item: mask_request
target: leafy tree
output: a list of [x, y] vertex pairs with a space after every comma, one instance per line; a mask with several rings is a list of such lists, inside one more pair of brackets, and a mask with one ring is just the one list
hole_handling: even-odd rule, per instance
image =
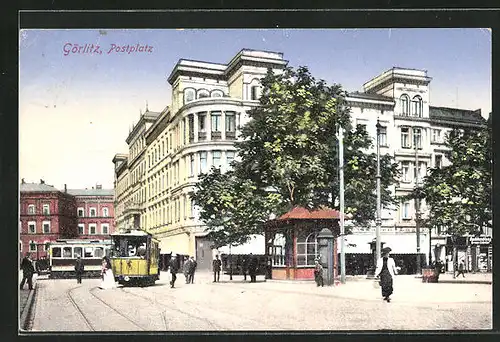
[[260, 192], [251, 181], [237, 179], [232, 171], [222, 174], [219, 168], [212, 168], [209, 173], [201, 175], [199, 181], [195, 187], [195, 191], [191, 196], [196, 205], [200, 207], [200, 219], [206, 223], [208, 232], [207, 236], [214, 244], [214, 249], [227, 245], [238, 245], [247, 242], [250, 235], [260, 233], [262, 223], [268, 220], [271, 213], [275, 210], [275, 206], [279, 199], [279, 194]]

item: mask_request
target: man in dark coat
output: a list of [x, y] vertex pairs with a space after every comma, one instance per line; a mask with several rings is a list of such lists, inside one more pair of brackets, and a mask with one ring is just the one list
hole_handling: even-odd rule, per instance
[[84, 272], [84, 264], [79, 255], [75, 263], [75, 270], [77, 281], [77, 283], [82, 283], [82, 276]]
[[245, 256], [244, 255], [242, 262], [242, 271], [244, 278], [245, 282], [247, 278], [248, 266], [248, 258]]
[[216, 258], [213, 262], [214, 282], [219, 282], [220, 278], [220, 273], [222, 264], [220, 258], [219, 260], [219, 255], [216, 255]]
[[250, 258], [248, 265], [248, 270], [250, 277], [250, 282], [256, 282], [256, 275], [258, 263], [258, 258], [251, 253], [250, 254], [249, 258]]
[[172, 252], [172, 254], [169, 265], [170, 270], [172, 277], [172, 279], [170, 283], [172, 289], [174, 287], [176, 279], [176, 275], [179, 269], [176, 257]]
[[33, 290], [33, 286], [32, 279], [34, 272], [34, 268], [33, 263], [31, 259], [30, 253], [28, 252], [23, 259], [21, 263], [21, 268], [23, 272], [23, 278], [20, 285], [20, 289], [23, 289], [24, 287], [25, 282], [27, 281], [29, 289], [29, 290]]
[[191, 256], [190, 261], [189, 275], [188, 282], [189, 283], [193, 284], [194, 282], [194, 274], [196, 270], [197, 266], [197, 263], [193, 256]]

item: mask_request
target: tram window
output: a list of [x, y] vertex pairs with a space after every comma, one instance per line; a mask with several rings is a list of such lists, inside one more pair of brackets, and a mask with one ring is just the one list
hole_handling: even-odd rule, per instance
[[63, 250], [63, 257], [66, 258], [72, 258], [72, 247], [64, 247]]
[[93, 255], [93, 248], [91, 247], [86, 247], [85, 250], [84, 257], [87, 258], [91, 258]]
[[83, 256], [82, 255], [82, 247], [74, 247], [74, 256], [75, 258]]
[[52, 250], [52, 257], [61, 257], [61, 248], [59, 247], [54, 247]]
[[103, 249], [102, 247], [96, 247], [94, 251], [94, 257], [98, 257], [102, 258], [104, 254]]

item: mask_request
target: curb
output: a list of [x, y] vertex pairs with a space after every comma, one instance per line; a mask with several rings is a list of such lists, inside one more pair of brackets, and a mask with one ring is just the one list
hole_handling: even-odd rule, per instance
[[458, 284], [484, 284], [491, 285], [493, 281], [489, 281], [485, 280], [486, 281], [478, 280], [459, 281], [453, 280], [438, 280], [438, 283]]
[[26, 305], [22, 313], [21, 314], [20, 320], [21, 330], [25, 331], [29, 330], [29, 320], [32, 314], [34, 301], [36, 296], [37, 288], [36, 284], [35, 283], [33, 289], [30, 293], [27, 300]]

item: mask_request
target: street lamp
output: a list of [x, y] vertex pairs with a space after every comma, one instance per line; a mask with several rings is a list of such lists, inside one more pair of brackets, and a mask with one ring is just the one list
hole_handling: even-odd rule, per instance
[[[416, 239], [417, 237], [416, 246], [417, 253], [416, 266], [416, 273], [417, 275], [421, 274], [421, 268], [420, 245], [420, 225], [421, 221], [420, 204], [420, 192], [418, 191], [415, 200], [415, 219]], [[417, 135], [415, 134], [416, 130], [414, 130], [414, 137], [415, 159], [415, 186], [418, 190], [419, 185], [419, 161], [418, 154], [419, 142], [417, 139]]]
[[377, 259], [380, 258], [381, 250], [381, 238], [380, 234], [381, 226], [381, 184], [380, 161], [380, 135], [381, 127], [378, 117], [377, 119], [376, 130], [377, 140], [376, 138], [377, 144], [376, 143], [377, 157], [377, 163], [376, 186], [377, 203], [376, 222], [376, 249], [375, 260], [379, 260]]
[[[332, 285], [333, 281], [333, 242], [334, 236], [330, 229], [326, 228], [323, 228], [318, 235], [317, 239], [322, 251], [321, 255], [327, 255], [326, 261], [327, 265], [327, 274], [326, 281], [327, 285]], [[321, 261], [324, 263], [324, 256]]]

